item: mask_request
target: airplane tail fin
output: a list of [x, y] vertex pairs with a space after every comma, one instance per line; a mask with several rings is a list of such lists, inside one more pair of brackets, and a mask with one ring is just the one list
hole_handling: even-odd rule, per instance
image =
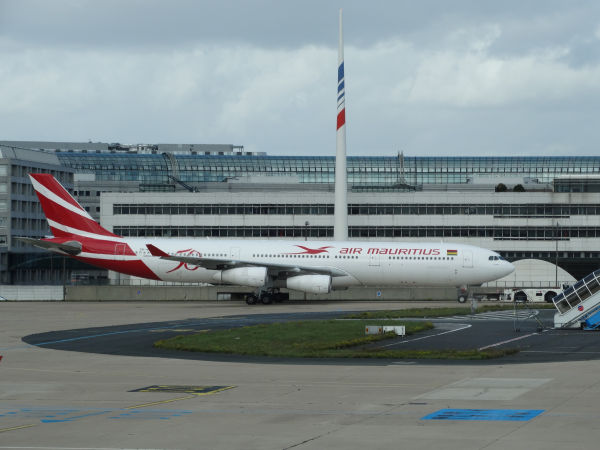
[[29, 174], [32, 183], [40, 202], [50, 228], [55, 237], [76, 236], [105, 239], [108, 237], [119, 237], [99, 225], [58, 181], [51, 174], [38, 174]]

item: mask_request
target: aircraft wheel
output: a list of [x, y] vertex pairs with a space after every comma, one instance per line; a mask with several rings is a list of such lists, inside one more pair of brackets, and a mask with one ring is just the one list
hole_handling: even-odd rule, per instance
[[246, 296], [246, 302], [248, 305], [252, 305], [256, 304], [258, 299], [257, 298], [254, 294], [250, 294]]
[[267, 305], [272, 303], [272, 299], [271, 295], [266, 294], [262, 296], [261, 299], [262, 304]]
[[515, 293], [514, 297], [514, 301], [516, 302], [520, 302], [524, 303], [528, 301], [528, 299], [527, 294], [523, 291], [519, 291]]
[[458, 302], [461, 303], [465, 303], [466, 301], [466, 296], [465, 296], [462, 295], [458, 297]]

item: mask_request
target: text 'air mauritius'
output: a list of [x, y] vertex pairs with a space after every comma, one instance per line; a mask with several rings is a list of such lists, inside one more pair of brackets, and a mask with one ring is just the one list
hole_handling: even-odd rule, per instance
[[442, 254], [441, 250], [436, 248], [385, 248], [387, 247], [380, 248], [370, 247], [366, 249], [359, 247], [345, 247], [339, 250], [339, 254], [344, 254], [359, 255], [364, 253], [369, 255], [373, 254], [384, 255], [407, 255], [430, 256], [438, 256]]

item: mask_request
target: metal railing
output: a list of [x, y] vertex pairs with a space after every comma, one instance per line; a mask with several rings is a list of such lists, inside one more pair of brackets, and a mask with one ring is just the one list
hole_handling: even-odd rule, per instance
[[157, 280], [141, 279], [125, 279], [85, 280], [73, 280], [67, 285], [76, 286], [171, 286], [175, 287], [179, 286], [198, 287], [211, 286], [207, 283], [195, 282], [170, 282]]
[[561, 289], [565, 286], [571, 285], [574, 281], [561, 281], [557, 282], [553, 280], [543, 280], [538, 281], [497, 281], [485, 283], [481, 286], [484, 288], [494, 288], [511, 289], [515, 288], [532, 289], [546, 289], [550, 288]]
[[562, 314], [567, 313], [584, 301], [589, 298], [600, 290], [600, 270], [596, 270], [566, 289], [561, 293], [553, 298], [553, 301], [558, 311]]

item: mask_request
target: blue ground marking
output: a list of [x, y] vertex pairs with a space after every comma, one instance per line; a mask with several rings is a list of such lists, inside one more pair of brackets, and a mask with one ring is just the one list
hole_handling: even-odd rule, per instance
[[75, 415], [77, 416], [66, 417], [63, 419], [41, 419], [42, 424], [43, 423], [49, 423], [70, 422], [79, 419], [87, 417], [94, 416], [102, 415], [111, 411], [107, 410], [104, 410], [102, 411], [92, 412], [85, 414]]
[[536, 417], [544, 412], [544, 410], [512, 410], [508, 409], [504, 410], [472, 409], [442, 409], [424, 417], [420, 420], [469, 420], [492, 421], [528, 421]]

